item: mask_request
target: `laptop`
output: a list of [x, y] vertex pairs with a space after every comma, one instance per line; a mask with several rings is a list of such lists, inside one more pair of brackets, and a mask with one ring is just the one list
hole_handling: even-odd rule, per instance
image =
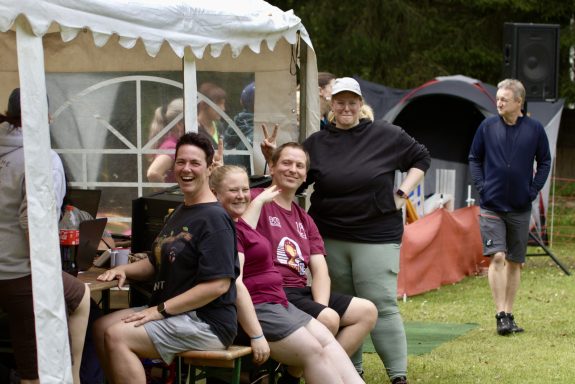
[[68, 188], [66, 192], [66, 196], [67, 204], [70, 204], [90, 214], [93, 218], [97, 217], [97, 214], [102, 191], [98, 189], [84, 189]]
[[79, 235], [80, 239], [76, 257], [76, 264], [79, 271], [85, 271], [92, 267], [94, 259], [97, 254], [97, 249], [105, 229], [107, 222], [107, 218], [98, 218], [98, 219], [82, 221], [79, 226]]

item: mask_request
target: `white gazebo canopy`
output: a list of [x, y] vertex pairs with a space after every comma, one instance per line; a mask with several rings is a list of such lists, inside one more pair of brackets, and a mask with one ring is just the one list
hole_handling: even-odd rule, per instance
[[[57, 221], [48, 150], [52, 147], [48, 117], [47, 93], [50, 98], [50, 110], [63, 111], [93, 89], [104, 85], [90, 83], [91, 79], [103, 76], [109, 84], [115, 82], [109, 78], [119, 74], [123, 80], [135, 78], [136, 100], [141, 102], [142, 82], [149, 80], [135, 76], [141, 73], [183, 73], [182, 80], [186, 130], [197, 130], [196, 113], [198, 76], [204, 72], [216, 73], [249, 74], [256, 83], [254, 126], [254, 144], [261, 141], [260, 124], [280, 123], [279, 141], [300, 141], [319, 127], [319, 105], [316, 59], [308, 33], [298, 17], [259, 0], [0, 0], [0, 82], [3, 86], [0, 95], [0, 107], [6, 105], [9, 92], [16, 87], [21, 87], [21, 96], [29, 222], [31, 260], [33, 275], [40, 378], [42, 383], [71, 383], [70, 358], [61, 281]], [[149, 152], [142, 138], [140, 116], [145, 114], [138, 105], [133, 132], [122, 132], [104, 117], [100, 110], [91, 114], [92, 120], [82, 122], [98, 131], [103, 125], [105, 135], [119, 137], [127, 146], [126, 152], [138, 157], [137, 179], [123, 182], [123, 186], [137, 186], [139, 194], [145, 184], [142, 175], [141, 159]], [[66, 88], [67, 80], [77, 74], [91, 74], [80, 81], [87, 87], [69, 93], [60, 104], [53, 102], [51, 79], [58, 78], [60, 86]], [[114, 154], [114, 150], [103, 149], [94, 144], [93, 148], [55, 147], [60, 153], [72, 156], [83, 151], [84, 158], [99, 152]], [[90, 179], [90, 167], [83, 164], [84, 187], [112, 187], [96, 177]], [[56, 123], [73, 137], [78, 129], [63, 119]], [[256, 170], [263, 171], [263, 162], [258, 150], [251, 153]], [[298, 122], [296, 99], [298, 86], [301, 93], [301, 108]]]

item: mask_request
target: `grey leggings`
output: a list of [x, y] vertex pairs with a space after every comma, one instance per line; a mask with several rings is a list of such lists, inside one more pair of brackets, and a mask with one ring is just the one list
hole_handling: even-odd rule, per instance
[[[370, 334], [377, 352], [385, 367], [390, 378], [407, 375], [407, 346], [405, 332], [397, 301], [397, 280], [399, 269], [400, 244], [370, 244], [349, 242], [325, 238], [325, 245], [328, 255], [326, 259], [331, 280], [332, 290], [370, 300], [375, 304], [378, 310], [378, 319], [375, 327]], [[361, 366], [361, 350], [351, 358], [356, 366]]]

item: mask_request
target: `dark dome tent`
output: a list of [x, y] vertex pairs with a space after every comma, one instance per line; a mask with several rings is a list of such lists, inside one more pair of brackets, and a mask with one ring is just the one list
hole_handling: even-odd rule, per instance
[[454, 204], [456, 208], [465, 206], [467, 185], [471, 184], [467, 159], [471, 143], [476, 130], [483, 119], [497, 113], [495, 99], [496, 88], [474, 79], [460, 76], [439, 77], [422, 85], [410, 91], [389, 111], [385, 114], [384, 119], [400, 126], [420, 142], [426, 145], [433, 159], [431, 167], [427, 173], [425, 184], [425, 194], [432, 194], [435, 189], [435, 179], [436, 169], [456, 169], [456, 191]]
[[362, 79], [357, 76], [353, 76], [360, 85], [363, 97], [366, 103], [372, 107], [374, 112], [374, 117], [376, 120], [381, 119], [409, 93], [412, 89], [398, 89], [389, 87]]

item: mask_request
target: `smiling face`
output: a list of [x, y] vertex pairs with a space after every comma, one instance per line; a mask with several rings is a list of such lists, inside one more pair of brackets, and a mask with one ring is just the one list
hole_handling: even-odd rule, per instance
[[290, 191], [295, 192], [303, 183], [306, 179], [307, 173], [307, 157], [305, 153], [302, 149], [293, 147], [285, 147], [282, 150], [278, 158], [270, 168], [270, 173], [272, 177], [274, 185], [278, 186], [283, 191]]
[[345, 91], [336, 94], [332, 96], [331, 104], [335, 119], [336, 127], [342, 129], [348, 129], [354, 127], [359, 123], [361, 106], [363, 105], [361, 97], [354, 93]]
[[179, 147], [176, 154], [176, 159], [174, 165], [174, 174], [182, 192], [183, 192], [186, 205], [194, 204], [203, 193], [210, 192], [209, 188], [208, 179], [210, 174], [206, 160], [206, 154], [202, 149], [194, 145], [183, 144]]
[[216, 192], [216, 196], [219, 202], [228, 213], [232, 219], [237, 220], [246, 210], [251, 200], [248, 176], [245, 171], [234, 171], [226, 174], [217, 187]]

